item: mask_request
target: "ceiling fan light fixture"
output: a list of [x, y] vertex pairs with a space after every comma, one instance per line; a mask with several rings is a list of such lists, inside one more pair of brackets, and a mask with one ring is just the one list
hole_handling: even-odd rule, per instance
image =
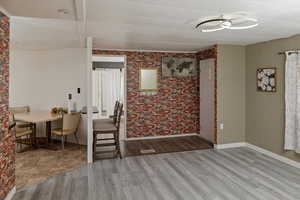
[[197, 24], [195, 28], [197, 28], [202, 27], [201, 31], [204, 32], [213, 32], [225, 29], [237, 30], [248, 29], [253, 28], [259, 25], [257, 19], [251, 18], [241, 14], [236, 17], [237, 15], [232, 16], [228, 15], [224, 16], [224, 15], [213, 17], [210, 19], [206, 19]]
[[227, 28], [232, 26], [232, 22], [229, 20], [227, 20], [223, 22], [220, 26], [224, 28]]

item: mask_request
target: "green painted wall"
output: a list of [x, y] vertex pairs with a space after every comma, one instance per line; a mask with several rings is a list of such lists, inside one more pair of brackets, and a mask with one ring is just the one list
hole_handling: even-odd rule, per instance
[[[218, 45], [217, 75], [217, 110], [218, 132], [218, 144], [234, 143], [239, 142], [245, 142], [245, 46], [222, 45]], [[220, 131], [220, 123], [224, 123], [224, 129]]]
[[[284, 142], [284, 76], [285, 55], [278, 55], [278, 52], [288, 50], [300, 48], [300, 36], [295, 36], [290, 38], [275, 40], [247, 46], [246, 49], [246, 141], [252, 144], [271, 151], [278, 154], [285, 156], [294, 160], [300, 161], [300, 156], [292, 152], [286, 152], [283, 150]], [[256, 69], [259, 67], [277, 67], [277, 92], [272, 94], [257, 92], [256, 89]]]

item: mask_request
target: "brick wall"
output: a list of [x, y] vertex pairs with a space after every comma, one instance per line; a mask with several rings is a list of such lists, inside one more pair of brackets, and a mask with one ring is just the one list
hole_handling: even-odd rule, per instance
[[9, 117], [8, 113], [9, 79], [9, 18], [0, 12], [0, 200], [4, 199], [9, 191], [14, 187], [15, 183], [15, 170], [14, 166], [15, 160], [14, 151], [15, 147], [14, 144], [14, 140], [12, 136], [8, 131], [8, 123]]
[[[199, 76], [191, 77], [161, 77], [161, 61], [162, 57], [185, 57], [196, 58], [196, 54], [190, 53], [186, 54], [182, 53], [139, 52], [123, 51], [110, 51], [94, 50], [93, 53], [100, 55], [126, 55], [127, 61], [127, 137], [131, 138], [134, 137], [160, 136], [193, 133], [199, 133]], [[140, 94], [139, 89], [139, 67], [154, 67], [158, 69], [158, 93], [155, 95], [145, 96]]]

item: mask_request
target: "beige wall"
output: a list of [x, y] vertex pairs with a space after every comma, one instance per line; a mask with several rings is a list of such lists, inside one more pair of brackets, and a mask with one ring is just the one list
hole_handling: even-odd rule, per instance
[[[277, 40], [251, 45], [246, 47], [246, 123], [246, 140], [247, 142], [295, 160], [300, 161], [300, 156], [292, 152], [283, 152], [284, 136], [284, 71], [285, 55], [278, 55], [278, 52], [288, 50], [300, 48], [300, 36], [296, 36], [290, 38]], [[277, 67], [277, 92], [271, 94], [256, 92], [256, 69], [259, 67]]]
[[[217, 91], [217, 107], [218, 135], [217, 139], [219, 144], [233, 143], [238, 142], [245, 142], [245, 47], [241, 46], [223, 45], [218, 45], [217, 83], [218, 90]], [[220, 131], [220, 123], [224, 123], [224, 129]]]
[[[9, 88], [10, 92], [9, 101], [11, 107], [29, 105], [32, 110], [49, 110], [54, 107], [59, 106], [66, 107], [68, 94], [72, 94], [73, 100], [76, 104], [77, 109], [80, 110], [85, 104], [86, 100], [85, 89], [86, 85], [85, 78], [85, 63], [86, 57], [84, 49], [58, 49], [39, 51], [34, 51], [15, 49], [10, 49], [10, 83]], [[86, 118], [85, 120], [86, 115], [82, 115], [81, 125], [79, 131], [79, 140], [81, 144], [86, 144], [86, 132], [85, 128]], [[38, 134], [45, 135], [45, 123], [41, 123], [37, 125], [37, 130]], [[74, 136], [68, 137], [68, 141], [75, 142]], [[81, 88], [81, 94], [77, 94], [77, 88]]]

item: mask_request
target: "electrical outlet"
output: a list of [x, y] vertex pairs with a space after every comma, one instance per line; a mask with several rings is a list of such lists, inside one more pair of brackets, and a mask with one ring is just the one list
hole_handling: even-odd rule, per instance
[[224, 124], [222, 122], [220, 125], [220, 130], [223, 130], [224, 128]]

